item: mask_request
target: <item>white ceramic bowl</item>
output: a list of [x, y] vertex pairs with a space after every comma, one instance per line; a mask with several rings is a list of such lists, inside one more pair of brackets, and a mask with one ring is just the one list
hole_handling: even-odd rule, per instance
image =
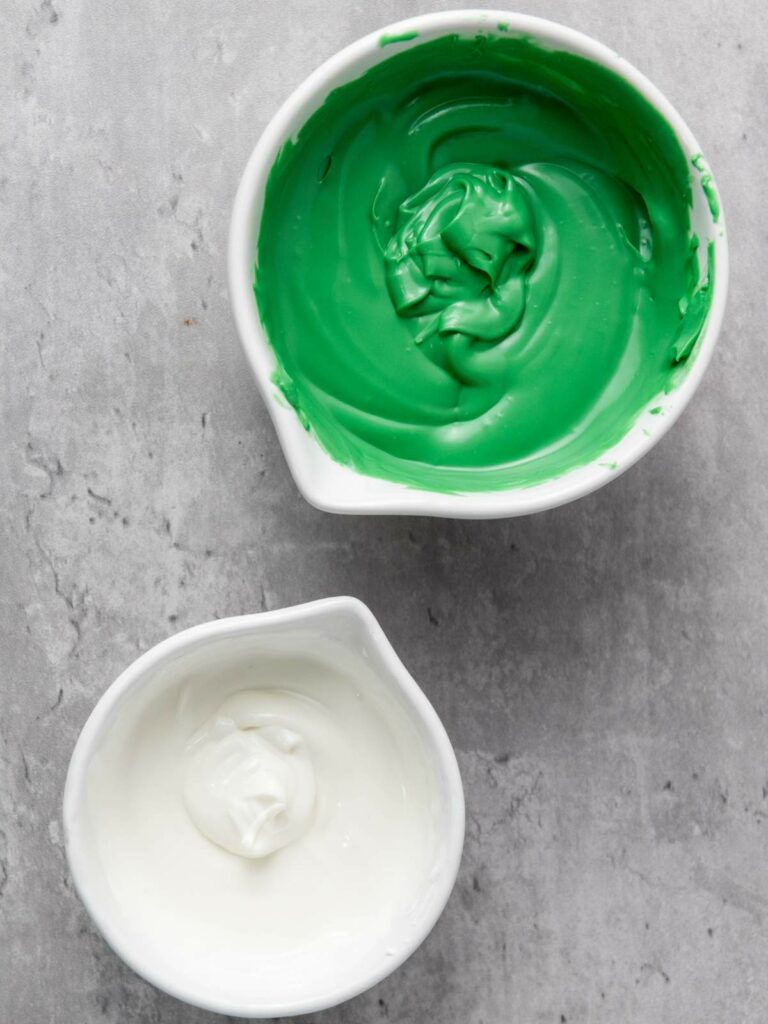
[[[354, 79], [401, 48], [415, 46], [448, 33], [475, 35], [478, 31], [495, 32], [499, 21], [508, 26], [505, 34], [521, 33], [548, 47], [578, 54], [606, 67], [625, 79], [666, 118], [689, 160], [702, 151], [680, 115], [652, 83], [611, 49], [576, 31], [543, 19], [500, 11], [466, 10], [419, 16], [378, 30], [340, 51], [309, 76], [284, 103], [261, 136], [247, 164], [235, 200], [229, 239], [228, 270], [230, 294], [238, 331], [297, 486], [305, 498], [319, 509], [340, 513], [415, 514], [464, 518], [512, 517], [556, 507], [593, 491], [625, 471], [658, 442], [684, 409], [699, 384], [711, 356], [722, 321], [727, 293], [728, 257], [723, 215], [714, 223], [702, 188], [693, 187], [692, 227], [702, 242], [700, 252], [706, 252], [708, 241], [714, 241], [715, 282], [709, 316], [692, 365], [682, 383], [668, 395], [661, 395], [651, 400], [623, 440], [591, 463], [535, 486], [498, 491], [440, 494], [360, 474], [331, 460], [271, 383], [277, 362], [261, 324], [253, 290], [253, 273], [266, 179], [283, 142], [294, 135], [333, 89]], [[381, 47], [381, 36], [402, 37], [416, 32], [417, 38]], [[661, 405], [664, 415], [650, 415], [650, 409]]]
[[[464, 834], [464, 798], [455, 752], [435, 711], [398, 658], [370, 610], [356, 599], [340, 596], [281, 610], [209, 622], [181, 632], [157, 645], [132, 664], [104, 693], [84, 726], [73, 753], [65, 786], [63, 816], [67, 855], [74, 883], [89, 913], [114, 951], [138, 974], [175, 997], [211, 1011], [250, 1018], [270, 1018], [318, 1011], [348, 999], [381, 981], [413, 953], [434, 926], [451, 893], [460, 863]], [[416, 907], [411, 906], [356, 964], [339, 963], [334, 974], [291, 984], [290, 990], [265, 996], [248, 973], [238, 978], [236, 993], [230, 977], [188, 969], [173, 949], [161, 948], [129, 922], [112, 895], [89, 820], [87, 797], [89, 775], [96, 755], [115, 722], [147, 687], [162, 691], [190, 673], [202, 657], [213, 656], [224, 673], [230, 658], [236, 664], [290, 649], [297, 657], [310, 657], [317, 642], [334, 645], [360, 665], [360, 686], [371, 672], [389, 688], [413, 722], [435, 774], [439, 812], [434, 862]]]

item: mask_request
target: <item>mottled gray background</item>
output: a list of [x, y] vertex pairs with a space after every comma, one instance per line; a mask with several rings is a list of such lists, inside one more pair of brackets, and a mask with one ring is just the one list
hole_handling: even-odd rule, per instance
[[78, 731], [104, 687], [140, 652], [178, 628], [211, 618], [349, 592], [367, 601], [444, 719], [460, 756], [468, 803], [468, 839], [458, 888], [433, 935], [407, 965], [373, 991], [322, 1017], [322, 1024], [441, 1021], [462, 1024], [763, 1024], [768, 1018], [768, 681], [768, 457], [764, 437], [768, 372], [765, 305], [768, 233], [768, 20], [764, 0], [558, 0], [525, 3], [525, 10], [563, 20], [606, 41], [648, 73], [690, 121], [717, 173], [728, 216], [733, 265], [730, 305], [719, 349], [693, 405], [667, 439], [638, 466], [602, 492], [550, 514], [500, 523], [332, 517], [310, 509], [296, 493], [234, 333], [224, 284], [227, 223], [237, 179], [256, 138], [282, 99], [322, 60], [359, 35], [418, 9], [404, 0], [305, 2], [278, 0], [43, 0], [42, 4], [4, 0], [0, 17], [0, 303], [3, 312], [0, 587], [0, 1022], [11, 1024], [208, 1024], [218, 1019], [159, 994], [120, 963], [95, 932], [68, 881], [61, 840], [60, 803], [65, 768]]

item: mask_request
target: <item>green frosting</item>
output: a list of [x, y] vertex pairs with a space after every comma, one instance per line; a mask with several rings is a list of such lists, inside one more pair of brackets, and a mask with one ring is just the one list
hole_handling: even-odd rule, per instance
[[711, 247], [705, 269], [690, 227], [691, 169], [670, 126], [636, 91], [611, 72], [575, 55], [544, 50], [529, 40], [508, 34], [473, 38], [450, 36], [408, 47], [332, 93], [281, 151], [268, 178], [257, 253], [255, 291], [261, 318], [279, 364], [279, 388], [332, 457], [364, 473], [440, 491], [485, 490], [536, 484], [597, 458], [627, 433], [640, 411], [680, 379], [707, 317], [714, 271]]
[[709, 207], [712, 218], [715, 223], [719, 220], [720, 208], [719, 199], [713, 181], [712, 176], [707, 167], [703, 154], [698, 154], [693, 157], [692, 162], [693, 166], [700, 172], [700, 183]]
[[520, 323], [525, 307], [527, 276], [535, 260], [534, 219], [524, 191], [509, 173], [490, 167], [452, 165], [436, 173], [424, 188], [401, 204], [398, 215], [399, 227], [384, 252], [386, 280], [392, 301], [399, 316], [418, 319], [420, 331], [415, 339], [436, 362], [468, 385], [473, 384], [472, 353], [477, 350], [476, 342], [496, 342], [510, 335]]
[[416, 39], [418, 36], [418, 32], [413, 31], [395, 35], [389, 35], [385, 34], [380, 37], [379, 44], [382, 47], [399, 43], [406, 42]]

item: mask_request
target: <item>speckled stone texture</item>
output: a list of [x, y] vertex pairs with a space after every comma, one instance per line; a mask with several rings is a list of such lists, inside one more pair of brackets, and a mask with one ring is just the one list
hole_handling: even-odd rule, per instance
[[[298, 497], [237, 341], [225, 291], [225, 250], [229, 212], [239, 174], [261, 129], [291, 88], [341, 45], [416, 8], [403, 0], [363, 3], [272, 0], [4, 1], [0, 21], [0, 299], [3, 311], [0, 590], [0, 1021], [16, 1024], [208, 1024], [220, 1018], [184, 1006], [149, 987], [118, 961], [91, 925], [67, 878], [59, 807], [66, 765], [77, 734], [100, 693], [136, 655], [174, 630], [207, 619], [347, 592], [366, 600], [444, 719], [460, 756], [468, 804], [467, 844], [460, 880], [444, 917], [418, 954], [374, 991], [316, 1018], [324, 1024], [422, 1024], [763, 1024], [768, 1018], [768, 543], [766, 259], [768, 240], [768, 17], [763, 0], [528, 1], [526, 9], [588, 31], [625, 54], [662, 88], [695, 130], [719, 179], [729, 223], [733, 269], [726, 327], [704, 384], [680, 424], [644, 462], [602, 492], [560, 510], [525, 520], [491, 523], [333, 517], [314, 511]], [[454, 5], [426, 0], [420, 10]]]

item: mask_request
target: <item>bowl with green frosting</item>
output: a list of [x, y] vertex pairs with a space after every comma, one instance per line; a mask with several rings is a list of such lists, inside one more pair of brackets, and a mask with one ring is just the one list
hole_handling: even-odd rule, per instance
[[727, 245], [720, 199], [708, 164], [680, 115], [647, 79], [607, 47], [563, 26], [531, 17], [488, 11], [459, 11], [418, 17], [369, 35], [343, 50], [312, 74], [282, 106], [258, 142], [239, 186], [230, 231], [229, 284], [238, 329], [297, 486], [313, 505], [330, 511], [483, 517], [514, 516], [554, 507], [594, 490], [627, 469], [662, 437], [686, 405], [705, 371], [721, 325], [727, 288]]

